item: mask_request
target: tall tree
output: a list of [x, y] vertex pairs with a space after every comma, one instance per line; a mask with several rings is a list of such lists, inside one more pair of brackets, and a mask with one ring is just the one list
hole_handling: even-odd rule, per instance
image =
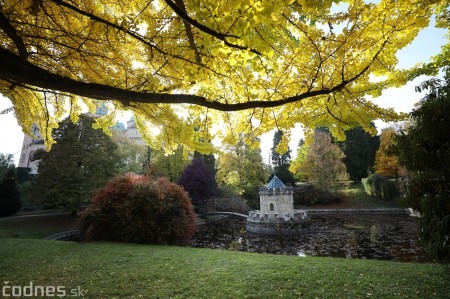
[[395, 144], [394, 138], [398, 135], [394, 128], [387, 128], [382, 130], [380, 137], [380, 144], [378, 149], [376, 152], [374, 168], [376, 173], [390, 177], [398, 177], [400, 171], [400, 167], [398, 157], [389, 153], [389, 148]]
[[289, 147], [285, 148], [280, 148], [284, 145], [281, 145], [286, 142], [286, 138], [281, 130], [276, 130], [273, 137], [273, 145], [271, 149], [271, 160], [274, 167], [278, 167], [290, 164], [291, 156], [291, 151]]
[[0, 179], [2, 179], [6, 174], [10, 168], [14, 168], [15, 167], [14, 163], [13, 156], [12, 154], [6, 154], [0, 153]]
[[17, 181], [14, 167], [8, 167], [6, 172], [0, 179], [0, 216], [8, 216], [13, 214], [17, 212], [21, 207], [20, 197], [20, 193], [18, 189]]
[[449, 125], [450, 120], [450, 69], [446, 68], [444, 80], [433, 79], [425, 82], [417, 88], [430, 92], [421, 100], [419, 108], [410, 113], [414, 123], [408, 130], [402, 130], [396, 138], [396, 144], [394, 148], [394, 153], [398, 154], [400, 163], [413, 173], [407, 187], [406, 198], [408, 204], [421, 215], [419, 222], [421, 227], [419, 231], [422, 239], [428, 246], [432, 255], [444, 263], [450, 263], [450, 135]]
[[53, 131], [53, 137], [57, 142], [50, 151], [44, 154], [39, 165], [39, 172], [33, 181], [32, 188], [32, 198], [38, 203], [49, 206], [61, 207], [73, 213], [77, 211], [81, 203], [87, 202], [95, 189], [101, 187], [116, 173], [120, 159], [116, 153], [117, 145], [101, 130], [92, 127], [95, 121], [91, 115], [81, 115], [75, 124], [69, 119], [61, 122], [58, 128]]
[[298, 146], [297, 155], [295, 159], [292, 162], [289, 168], [289, 170], [293, 173], [294, 179], [302, 181], [307, 180], [308, 176], [307, 173], [303, 172], [302, 166], [303, 166], [306, 160], [308, 154], [309, 148], [304, 139], [300, 139]]
[[281, 130], [277, 130], [274, 134], [273, 141], [273, 146], [271, 149], [271, 160], [272, 162], [274, 175], [276, 175], [284, 183], [290, 185], [295, 185], [295, 180], [292, 174], [289, 169], [290, 165], [291, 155], [291, 151], [288, 145], [288, 139], [286, 135]]
[[345, 157], [345, 156], [341, 150], [337, 145], [332, 143], [330, 134], [319, 131], [314, 132], [314, 140], [310, 146], [308, 152], [305, 162], [300, 171], [307, 173], [308, 181], [319, 189], [331, 191], [335, 191], [346, 185], [349, 178], [345, 165], [342, 161]]
[[[81, 102], [92, 106], [93, 100], [114, 101], [109, 110], [131, 109], [136, 116], [136, 122], [149, 145], [158, 150], [163, 144], [174, 149], [183, 142], [189, 151], [204, 146], [197, 141], [220, 137], [224, 143], [235, 144], [235, 131], [260, 135], [273, 129], [274, 125], [286, 132], [298, 122], [310, 128], [325, 125], [343, 137], [344, 130], [360, 125], [367, 128], [373, 119], [395, 120], [402, 116], [389, 109], [384, 109], [363, 98], [368, 95], [378, 97], [383, 89], [401, 86], [419, 75], [435, 73], [443, 65], [448, 63], [448, 47], [430, 61], [405, 70], [397, 69], [397, 52], [412, 42], [420, 31], [429, 25], [429, 20], [436, 14], [439, 27], [448, 28], [448, 0], [426, 0], [380, 1], [376, 4], [358, 0], [350, 0], [336, 10], [329, 10], [335, 0], [262, 1], [244, 0], [185, 1], [181, 0], [86, 1], [82, 0], [3, 0], [0, 10], [0, 92], [11, 99], [20, 124], [26, 130], [36, 122], [49, 148], [52, 142], [51, 131], [69, 110], [72, 118], [81, 111]], [[106, 116], [99, 125], [106, 129], [115, 123]], [[227, 128], [211, 136], [215, 124], [225, 124]], [[384, 78], [381, 82], [373, 82], [371, 74]], [[160, 130], [148, 129], [147, 122]]]
[[372, 170], [375, 160], [375, 155], [380, 145], [379, 136], [373, 136], [367, 132], [361, 127], [356, 127], [345, 132], [346, 137], [345, 141], [339, 142], [337, 144], [342, 150], [345, 156], [343, 161], [345, 164], [351, 180], [355, 182], [361, 182], [361, 179], [367, 177]]

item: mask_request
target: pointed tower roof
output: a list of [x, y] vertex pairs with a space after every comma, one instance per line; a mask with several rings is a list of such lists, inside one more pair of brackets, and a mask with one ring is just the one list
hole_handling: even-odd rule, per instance
[[280, 179], [275, 175], [274, 176], [267, 186], [267, 189], [283, 188], [287, 188], [286, 187]]
[[108, 114], [108, 111], [107, 107], [105, 103], [102, 102], [96, 106], [96, 115], [99, 116], [103, 116]]

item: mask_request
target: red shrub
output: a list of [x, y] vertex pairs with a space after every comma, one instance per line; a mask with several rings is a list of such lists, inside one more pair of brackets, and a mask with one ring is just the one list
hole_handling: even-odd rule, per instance
[[154, 179], [144, 176], [132, 174], [127, 174], [122, 176], [118, 176], [109, 181], [104, 188], [96, 192], [92, 199], [92, 203], [80, 215], [80, 232], [82, 240], [102, 240], [139, 243], [176, 244], [187, 244], [196, 230], [195, 216], [189, 196], [180, 186], [170, 182], [165, 178]]

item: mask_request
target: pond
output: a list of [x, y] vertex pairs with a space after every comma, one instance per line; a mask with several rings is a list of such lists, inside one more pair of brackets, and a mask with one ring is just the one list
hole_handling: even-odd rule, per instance
[[193, 247], [223, 249], [262, 253], [281, 254], [303, 256], [314, 256], [392, 260], [406, 262], [431, 262], [424, 249], [420, 246], [417, 236], [417, 219], [406, 215], [389, 214], [347, 213], [337, 213], [333, 214], [311, 215], [311, 231], [302, 234], [293, 236], [272, 236], [246, 233], [246, 219], [228, 218], [208, 223], [199, 227], [194, 239]]

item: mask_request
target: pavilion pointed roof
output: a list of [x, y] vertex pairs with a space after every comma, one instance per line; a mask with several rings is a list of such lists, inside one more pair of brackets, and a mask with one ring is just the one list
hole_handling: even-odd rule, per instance
[[267, 186], [267, 189], [283, 188], [287, 188], [286, 187], [282, 181], [275, 175], [274, 176]]

